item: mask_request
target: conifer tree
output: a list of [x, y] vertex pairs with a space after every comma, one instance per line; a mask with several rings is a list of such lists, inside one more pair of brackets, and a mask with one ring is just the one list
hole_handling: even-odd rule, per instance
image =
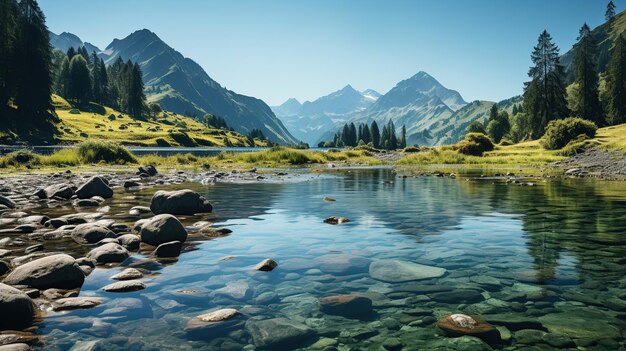
[[144, 86], [142, 73], [139, 64], [135, 63], [130, 69], [130, 82], [128, 100], [128, 113], [136, 117], [140, 117], [145, 110], [146, 102], [146, 97], [144, 91]]
[[369, 144], [372, 140], [370, 130], [367, 124], [366, 123], [363, 125], [362, 140], [363, 140], [365, 144]]
[[[16, 38], [17, 34], [18, 8], [16, 0], [0, 0], [0, 112], [4, 109], [9, 99], [14, 94], [15, 76], [11, 69], [14, 64]], [[7, 114], [1, 113], [3, 118]]]
[[71, 60], [77, 53], [74, 47], [71, 47], [67, 50], [66, 55], [67, 55], [69, 60], [71, 61]]
[[68, 98], [72, 99], [81, 104], [86, 103], [91, 96], [91, 92], [92, 86], [90, 72], [86, 61], [82, 55], [75, 55], [70, 62], [69, 77]]
[[35, 118], [39, 122], [41, 117], [47, 118], [51, 116], [52, 106], [51, 102], [52, 80], [50, 69], [51, 55], [51, 47], [49, 41], [49, 33], [45, 23], [45, 17], [35, 0], [21, 0], [19, 4], [18, 20], [17, 22], [18, 28], [15, 53], [18, 60], [14, 65], [16, 76], [15, 84], [16, 90], [15, 101], [21, 115], [28, 119]]
[[377, 122], [374, 120], [371, 125], [371, 137], [374, 149], [375, 148], [380, 148], [380, 137], [381, 139], [379, 128]]
[[93, 52], [91, 60], [94, 62], [93, 67], [91, 70], [92, 84], [92, 91], [93, 101], [102, 104], [103, 102], [102, 83], [100, 65], [100, 61], [95, 52]]
[[543, 134], [546, 126], [550, 120], [565, 118], [568, 113], [565, 86], [563, 80], [564, 74], [564, 70], [559, 60], [559, 49], [552, 41], [550, 34], [544, 30], [540, 35], [538, 39], [538, 44], [534, 48], [531, 58], [534, 66], [530, 68], [528, 75], [532, 80], [526, 84], [526, 89], [524, 95], [525, 112], [529, 115], [532, 120], [532, 129], [531, 134], [533, 139], [539, 139]]
[[575, 98], [577, 101], [577, 109], [573, 111], [576, 116], [593, 121], [599, 126], [604, 123], [602, 116], [602, 110], [599, 99], [598, 86], [598, 72], [596, 71], [597, 63], [596, 56], [597, 46], [592, 37], [590, 27], [585, 23], [580, 30], [580, 34], [575, 49], [574, 63], [575, 79], [578, 89], [578, 94]]
[[407, 145], [406, 134], [406, 126], [404, 125], [402, 126], [401, 137], [399, 147], [400, 148], [405, 149]]
[[606, 9], [605, 16], [606, 21], [609, 22], [609, 26], [610, 24], [611, 26], [616, 13], [615, 9], [616, 7], [613, 1], [609, 1], [609, 2]]
[[357, 138], [357, 131], [355, 126], [354, 123], [350, 123], [349, 128], [349, 134], [348, 138], [349, 142], [348, 146], [356, 146], [358, 141]]
[[613, 125], [626, 123], [626, 40], [622, 34], [616, 40], [613, 48], [611, 51], [610, 59], [607, 68], [607, 75], [608, 111], [608, 116], [609, 124]]
[[489, 118], [488, 120], [489, 122], [494, 120], [497, 119], [498, 115], [498, 109], [497, 104], [495, 104], [491, 106]]
[[398, 142], [395, 130], [395, 126], [392, 120], [390, 120], [388, 124], [388, 131], [389, 135], [388, 137], [389, 139], [387, 145], [387, 149], [390, 150], [394, 150], [398, 148]]

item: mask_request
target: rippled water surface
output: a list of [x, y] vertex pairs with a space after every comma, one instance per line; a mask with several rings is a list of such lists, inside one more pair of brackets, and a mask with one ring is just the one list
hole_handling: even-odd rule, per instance
[[[153, 272], [143, 279], [149, 288], [138, 292], [113, 294], [100, 291], [124, 267], [98, 268], [87, 278], [80, 296], [102, 296], [108, 300], [96, 308], [46, 316], [38, 331], [45, 336], [43, 350], [254, 350], [254, 341], [244, 323], [199, 340], [184, 333], [188, 319], [216, 308], [237, 308], [248, 322], [281, 317], [312, 330], [268, 349], [409, 350], [425, 349], [460, 350], [506, 349], [511, 350], [550, 350], [554, 349], [625, 350], [626, 318], [626, 184], [569, 180], [540, 182], [533, 188], [494, 182], [430, 177], [402, 178], [388, 170], [364, 170], [339, 173], [335, 176], [283, 184], [249, 184], [183, 185], [203, 193], [214, 203], [214, 214], [180, 219], [187, 225], [206, 219], [234, 231], [228, 236], [210, 240], [192, 235], [178, 261], [158, 262], [137, 254], [122, 264]], [[455, 339], [444, 336], [435, 324], [438, 319], [452, 313], [476, 315], [498, 327], [505, 342], [489, 346], [478, 339], [467, 337]], [[392, 283], [374, 279], [370, 274], [370, 264], [382, 260], [406, 261], [447, 269], [444, 276], [424, 280]], [[361, 294], [373, 300], [373, 314], [352, 319], [320, 312], [318, 298], [347, 294]], [[107, 216], [130, 225], [138, 218], [127, 215], [130, 205], [147, 205], [154, 188], [134, 192], [116, 193]], [[250, 268], [267, 257], [278, 261], [278, 268], [271, 272], [256, 272]], [[322, 223], [326, 216], [347, 216], [351, 222], [335, 226]], [[86, 250], [73, 246], [59, 247], [80, 256]], [[336, 202], [323, 201], [324, 196], [335, 198]], [[265, 330], [271, 336], [281, 331]]]

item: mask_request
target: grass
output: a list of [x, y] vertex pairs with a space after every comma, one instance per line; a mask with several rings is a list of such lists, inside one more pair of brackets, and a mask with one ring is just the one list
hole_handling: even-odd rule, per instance
[[247, 138], [235, 132], [207, 127], [195, 119], [172, 113], [164, 112], [154, 119], [137, 119], [107, 107], [91, 103], [77, 109], [61, 97], [53, 94], [53, 104], [57, 114], [61, 121], [57, 126], [58, 131], [57, 138], [59, 142], [69, 144], [79, 143], [87, 140], [112, 142], [123, 145], [144, 146], [160, 146], [166, 143], [172, 146], [266, 146], [266, 142], [255, 139], [255, 145], [251, 145]]

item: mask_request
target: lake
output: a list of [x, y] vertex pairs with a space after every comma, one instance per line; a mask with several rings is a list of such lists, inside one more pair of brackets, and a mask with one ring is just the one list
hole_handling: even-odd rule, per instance
[[[79, 296], [100, 296], [106, 301], [96, 308], [47, 315], [37, 331], [46, 337], [41, 350], [261, 350], [418, 350], [554, 350], [624, 350], [626, 323], [626, 183], [577, 180], [535, 180], [536, 186], [526, 187], [492, 180], [428, 177], [402, 177], [388, 169], [339, 171], [298, 181], [247, 184], [179, 185], [203, 193], [214, 205], [213, 215], [179, 217], [186, 226], [203, 219], [233, 230], [230, 235], [209, 240], [191, 235], [178, 261], [156, 261], [143, 255], [133, 255], [119, 267], [98, 268], [87, 277]], [[436, 320], [455, 313], [477, 316], [497, 327], [502, 340], [489, 345], [475, 337], [449, 338], [436, 327]], [[129, 192], [117, 191], [105, 216], [130, 225], [139, 218], [128, 214], [129, 206], [148, 205], [155, 188]], [[236, 322], [217, 327], [200, 336], [185, 332], [188, 321], [195, 316], [221, 308], [235, 308], [242, 314]], [[99, 289], [115, 281], [110, 278], [129, 265], [149, 273], [143, 280], [147, 288], [138, 292], [106, 293]], [[351, 294], [360, 294], [373, 302], [350, 310], [320, 310], [320, 298]], [[70, 241], [55, 242], [53, 250], [68, 251], [78, 258], [89, 250]], [[250, 269], [266, 258], [273, 258], [279, 266], [269, 273]], [[325, 217], [345, 216], [351, 221], [337, 226], [323, 223]], [[69, 206], [44, 211], [50, 216], [73, 212]], [[326, 195], [337, 201], [323, 201]]]

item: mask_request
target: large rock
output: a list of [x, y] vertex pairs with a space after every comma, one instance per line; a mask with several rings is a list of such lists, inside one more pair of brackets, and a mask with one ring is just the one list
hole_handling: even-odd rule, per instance
[[446, 269], [423, 265], [407, 261], [395, 260], [376, 260], [371, 263], [369, 269], [369, 273], [372, 278], [385, 282], [395, 283], [419, 280], [436, 278], [442, 276], [446, 273]]
[[146, 288], [146, 285], [142, 282], [138, 280], [128, 280], [126, 281], [122, 281], [115, 283], [109, 284], [101, 289], [108, 292], [129, 292], [141, 290]]
[[108, 228], [94, 223], [85, 223], [76, 226], [72, 231], [71, 237], [75, 241], [80, 244], [93, 244], [97, 243], [106, 238], [114, 238], [116, 237], [115, 233]]
[[104, 179], [98, 176], [94, 176], [86, 182], [79, 187], [76, 191], [76, 195], [81, 199], [87, 199], [95, 196], [99, 196], [103, 198], [111, 198], [113, 195], [113, 191]]
[[179, 241], [172, 241], [161, 244], [154, 250], [153, 255], [160, 258], [173, 258], [179, 256], [182, 248], [182, 243]]
[[9, 208], [13, 209], [16, 207], [16, 203], [12, 200], [2, 195], [0, 195], [0, 205], [3, 205]]
[[100, 264], [116, 262], [121, 262], [128, 258], [129, 254], [127, 250], [119, 244], [113, 243], [108, 243], [101, 246], [95, 248], [88, 253], [86, 257], [95, 261]]
[[150, 208], [154, 214], [159, 214], [188, 215], [199, 213], [207, 213], [212, 212], [212, 206], [208, 201], [208, 200], [196, 192], [186, 189], [188, 190], [168, 191], [157, 191], [154, 195], [151, 201]]
[[442, 318], [437, 322], [437, 326], [448, 336], [453, 337], [457, 337], [466, 335], [480, 338], [481, 339], [489, 344], [495, 344], [500, 342], [500, 334], [494, 326], [488, 323], [483, 321], [478, 317], [461, 314], [455, 314]]
[[43, 189], [43, 191], [38, 192], [39, 197], [44, 198], [54, 198], [56, 197], [65, 199], [69, 199], [75, 194], [74, 189], [71, 184], [63, 183], [58, 184], [54, 184], [47, 187]]
[[183, 226], [177, 218], [169, 214], [161, 214], [148, 219], [141, 227], [140, 231], [141, 241], [150, 245], [157, 246], [164, 243], [175, 241], [185, 242], [187, 238], [187, 232]]
[[292, 349], [306, 341], [314, 335], [314, 331], [304, 324], [291, 320], [283, 318], [276, 318], [264, 320], [248, 320], [245, 325], [246, 329], [251, 336], [254, 344], [258, 349], [275, 350], [285, 348]]
[[207, 339], [226, 334], [239, 327], [243, 324], [243, 319], [241, 313], [235, 309], [230, 308], [226, 308], [199, 315], [189, 320], [185, 329], [186, 334], [192, 338], [197, 339]]
[[139, 236], [132, 234], [126, 234], [122, 235], [117, 238], [120, 244], [127, 248], [127, 249], [131, 251], [135, 251], [139, 249], [141, 240]]
[[23, 292], [5, 284], [0, 283], [0, 330], [17, 329], [17, 330], [24, 329], [31, 326], [35, 316], [35, 307], [33, 301]]
[[5, 278], [4, 283], [12, 285], [25, 285], [39, 289], [47, 289], [52, 288], [69, 289], [80, 288], [84, 282], [85, 276], [74, 258], [66, 254], [57, 254], [38, 259], [24, 264], [16, 268]]
[[145, 165], [147, 166], [142, 166], [138, 168], [138, 170], [137, 174], [145, 174], [149, 176], [154, 176], [159, 173], [158, 172], [156, 168], [152, 165]]
[[350, 318], [365, 318], [372, 315], [373, 312], [372, 307], [372, 300], [364, 296], [355, 294], [348, 295], [341, 295], [326, 297], [320, 299], [320, 310], [325, 313], [334, 315], [338, 315]]

